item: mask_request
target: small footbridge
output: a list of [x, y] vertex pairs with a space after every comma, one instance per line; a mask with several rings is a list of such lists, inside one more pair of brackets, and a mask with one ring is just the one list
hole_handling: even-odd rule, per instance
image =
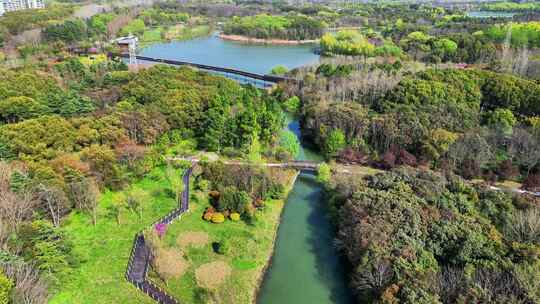
[[[259, 166], [271, 168], [296, 169], [296, 170], [314, 172], [318, 171], [321, 163], [310, 161], [303, 161], [299, 160], [286, 162], [267, 162], [255, 163], [242, 160], [221, 160], [222, 164], [233, 166]], [[194, 163], [197, 163], [201, 160], [197, 158], [185, 157], [177, 157], [173, 158], [169, 158], [169, 160], [178, 161], [186, 161]]]
[[[288, 81], [297, 81], [294, 79], [281, 76], [273, 75], [252, 73], [236, 69], [208, 65], [176, 60], [143, 56], [135, 56], [136, 60], [143, 62], [167, 64], [177, 66], [188, 66], [205, 71], [217, 73], [229, 78], [237, 80], [244, 83], [250, 83], [256, 85], [261, 85], [265, 87], [271, 86], [277, 83]], [[122, 53], [118, 54], [109, 54], [109, 56], [123, 58], [130, 58], [129, 54]]]

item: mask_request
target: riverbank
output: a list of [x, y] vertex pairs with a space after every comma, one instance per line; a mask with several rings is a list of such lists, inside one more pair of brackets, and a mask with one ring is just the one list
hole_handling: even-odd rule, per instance
[[221, 33], [217, 36], [224, 40], [254, 44], [259, 44], [282, 45], [296, 45], [311, 44], [318, 43], [320, 40], [294, 40], [272, 39], [266, 39], [254, 38], [245, 36], [237, 35], [228, 35]]

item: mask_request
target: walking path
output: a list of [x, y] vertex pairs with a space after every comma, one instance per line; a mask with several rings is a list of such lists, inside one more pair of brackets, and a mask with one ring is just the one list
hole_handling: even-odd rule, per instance
[[[150, 246], [146, 243], [142, 230], [136, 235], [132, 249], [125, 276], [127, 280], [140, 290], [159, 303], [166, 304], [179, 304], [180, 302], [175, 299], [150, 281], [147, 276], [150, 265], [152, 259]], [[183, 175], [183, 180], [184, 190], [180, 199], [179, 207], [157, 221], [150, 226], [152, 228], [159, 224], [163, 224], [167, 225], [180, 218], [182, 214], [189, 210], [189, 190], [190, 178], [193, 167], [192, 165]]]

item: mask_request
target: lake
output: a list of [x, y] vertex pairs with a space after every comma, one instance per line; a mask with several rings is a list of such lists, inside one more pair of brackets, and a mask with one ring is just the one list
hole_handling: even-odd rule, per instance
[[184, 41], [176, 41], [165, 43], [159, 43], [144, 48], [139, 51], [139, 55], [150, 57], [169, 59], [236, 69], [259, 74], [268, 74], [272, 68], [278, 65], [284, 65], [290, 69], [305, 65], [313, 64], [318, 62], [319, 56], [313, 53], [313, 45], [297, 45], [293, 46], [273, 45], [255, 45], [223, 40], [215, 35], [213, 36]]

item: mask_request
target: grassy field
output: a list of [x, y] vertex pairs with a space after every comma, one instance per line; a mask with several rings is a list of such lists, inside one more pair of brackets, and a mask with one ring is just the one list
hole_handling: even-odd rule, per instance
[[206, 36], [210, 34], [212, 30], [209, 25], [199, 25], [191, 27], [187, 27], [183, 25], [177, 25], [167, 28], [163, 27], [151, 28], [145, 31], [140, 40], [141, 45], [147, 45], [152, 43], [159, 42], [167, 40], [187, 40], [199, 37]]
[[165, 193], [166, 186], [162, 170], [156, 169], [152, 174], [161, 177], [158, 181], [147, 177], [132, 187], [147, 191], [149, 199], [143, 205], [143, 215], [141, 220], [137, 215], [124, 210], [121, 216], [121, 225], [117, 224], [115, 219], [107, 218], [106, 209], [120, 193], [107, 192], [102, 195], [98, 212], [99, 216], [97, 226], [92, 226], [90, 217], [82, 214], [73, 214], [69, 216], [63, 226], [73, 241], [75, 250], [84, 259], [80, 267], [74, 270], [72, 274], [62, 280], [60, 292], [51, 299], [50, 303], [57, 304], [63, 304], [86, 303], [90, 304], [105, 303], [155, 303], [138, 291], [124, 279], [124, 275], [135, 234], [171, 210], [175, 208], [175, 201]]
[[[203, 293], [211, 293], [218, 303], [251, 303], [258, 280], [271, 254], [281, 212], [284, 205], [284, 200], [276, 200], [267, 203], [266, 208], [258, 213], [258, 221], [253, 225], [228, 220], [222, 224], [212, 224], [201, 220], [202, 213], [207, 204], [207, 195], [199, 192], [192, 192], [190, 212], [169, 226], [164, 243], [171, 250], [178, 250], [184, 256], [188, 266], [182, 276], [169, 281], [167, 286], [157, 278], [153, 278], [154, 282], [165, 287], [171, 294], [186, 303], [198, 303], [202, 288], [198, 288], [195, 273], [200, 266], [206, 263], [219, 261], [230, 269], [230, 274], [216, 288], [205, 288]], [[75, 250], [83, 260], [80, 267], [62, 280], [61, 289], [51, 300], [51, 304], [78, 303], [154, 303], [149, 298], [137, 290], [124, 279], [124, 274], [131, 248], [134, 235], [174, 208], [176, 203], [166, 193], [167, 184], [161, 169], [157, 169], [150, 175], [154, 178], [147, 177], [131, 187], [147, 192], [149, 199], [145, 201], [142, 219], [125, 209], [121, 216], [121, 225], [117, 224], [115, 219], [107, 217], [107, 208], [122, 192], [107, 192], [102, 195], [99, 210], [98, 224], [92, 227], [90, 217], [82, 214], [72, 214], [65, 222], [63, 226], [74, 243]], [[201, 247], [187, 246], [181, 242], [182, 235], [192, 232], [201, 232], [208, 235], [208, 241]], [[224, 255], [214, 253], [211, 242], [218, 242], [226, 238], [230, 243], [231, 250]], [[287, 184], [291, 184], [294, 171], [287, 175], [291, 178]]]

